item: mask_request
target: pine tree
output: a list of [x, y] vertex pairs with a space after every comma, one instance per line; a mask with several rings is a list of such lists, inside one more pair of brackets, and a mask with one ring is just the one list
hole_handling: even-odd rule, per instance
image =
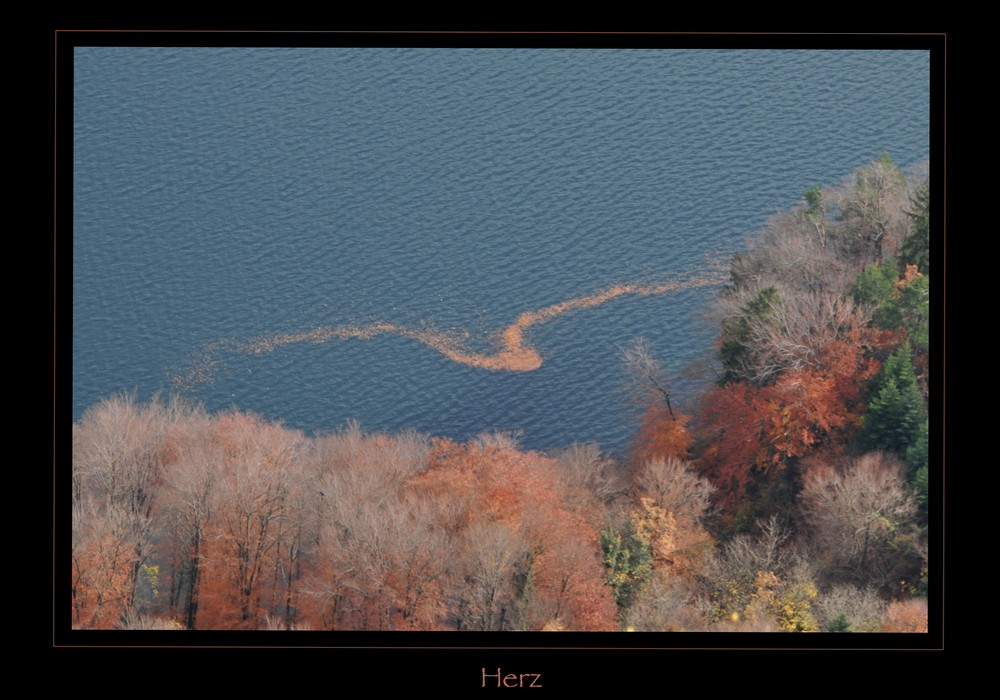
[[915, 265], [922, 274], [929, 274], [930, 223], [929, 214], [929, 205], [930, 199], [929, 182], [925, 182], [916, 191], [911, 199], [913, 210], [907, 213], [912, 222], [912, 229], [910, 234], [903, 242], [900, 248], [898, 256], [899, 269], [901, 273], [905, 271], [907, 265]]
[[631, 522], [625, 526], [623, 532], [611, 527], [600, 532], [600, 541], [605, 563], [605, 584], [611, 586], [614, 598], [620, 610], [626, 610], [642, 590], [650, 576], [652, 568], [652, 555], [649, 543], [644, 541]]
[[[876, 384], [864, 418], [866, 448], [873, 450], [884, 450], [908, 459], [912, 467], [919, 467], [920, 451], [921, 436], [925, 434], [927, 421], [922, 398], [918, 388], [909, 346], [904, 344], [899, 351], [889, 358], [876, 380]], [[924, 455], [926, 455], [926, 441], [924, 440]]]
[[838, 617], [832, 620], [827, 624], [826, 629], [827, 632], [836, 633], [847, 633], [851, 632], [850, 628], [851, 624], [844, 613], [841, 613]]

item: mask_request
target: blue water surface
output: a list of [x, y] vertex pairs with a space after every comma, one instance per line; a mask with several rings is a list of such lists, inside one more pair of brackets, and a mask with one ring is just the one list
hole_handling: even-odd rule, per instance
[[[287, 344], [257, 355], [225, 349], [241, 342], [328, 327], [382, 322], [468, 334], [468, 347], [487, 351], [491, 332], [512, 324], [519, 315], [627, 282], [653, 282], [708, 274], [711, 260], [726, 259], [773, 212], [793, 206], [813, 185], [834, 183], [886, 150], [903, 167], [926, 159], [929, 152], [930, 55], [922, 51], [78, 47], [74, 55], [73, 330], [73, 415], [123, 388], [148, 399], [157, 390], [184, 392], [215, 412], [235, 405], [314, 433], [335, 430], [354, 418], [370, 431], [408, 428], [461, 439], [492, 429], [519, 430], [525, 447], [543, 449], [589, 440], [620, 452], [635, 424], [625, 408], [618, 348], [641, 335], [676, 372], [711, 349], [713, 330], [702, 321], [713, 286], [648, 297], [622, 297], [599, 306], [567, 312], [527, 331], [545, 362], [534, 372], [491, 371], [457, 363], [414, 339], [386, 333], [373, 338]], [[205, 371], [192, 383], [193, 366]]]

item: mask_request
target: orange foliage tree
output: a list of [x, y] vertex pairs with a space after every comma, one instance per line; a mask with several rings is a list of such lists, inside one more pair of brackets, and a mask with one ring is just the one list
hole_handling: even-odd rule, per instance
[[456, 534], [462, 543], [463, 606], [456, 624], [463, 629], [614, 629], [615, 607], [609, 591], [602, 583], [602, 568], [595, 529], [573, 504], [581, 499], [581, 494], [569, 495], [570, 486], [560, 479], [561, 464], [538, 453], [524, 452], [505, 442], [488, 439], [459, 444], [446, 440], [435, 441], [428, 470], [415, 482], [416, 491], [434, 500], [442, 526]]
[[71, 574], [73, 607], [73, 625], [90, 629], [112, 629], [131, 606], [135, 587], [135, 571], [138, 561], [132, 518], [121, 507], [99, 511], [76, 506], [73, 517], [72, 566]]
[[167, 448], [171, 456], [170, 468], [165, 471], [162, 490], [163, 497], [158, 510], [158, 520], [164, 524], [163, 557], [163, 571], [168, 584], [170, 606], [187, 629], [194, 629], [199, 605], [199, 593], [205, 564], [204, 553], [206, 530], [214, 515], [217, 499], [218, 483], [222, 476], [225, 453], [219, 441], [213, 420], [207, 413], [199, 412], [175, 428], [168, 436]]
[[426, 438], [412, 432], [399, 435], [364, 434], [355, 423], [340, 433], [317, 438], [311, 459], [316, 476], [316, 544], [304, 585], [304, 618], [313, 628], [385, 630], [397, 629], [442, 629], [446, 614], [445, 595], [451, 576], [452, 559], [449, 533], [436, 527], [436, 514], [422, 494], [411, 491], [410, 481], [427, 466], [429, 447]]
[[848, 300], [814, 293], [813, 298], [797, 303], [795, 314], [780, 306], [769, 316], [767, 338], [772, 356], [781, 358], [782, 369], [769, 375], [765, 383], [731, 381], [713, 388], [703, 399], [698, 424], [700, 437], [704, 440], [698, 461], [699, 468], [719, 489], [719, 504], [731, 517], [738, 506], [761, 496], [790, 463], [824, 446], [842, 444], [845, 438], [860, 426], [860, 418], [865, 408], [865, 384], [880, 368], [875, 353], [886, 346], [890, 336], [868, 326], [868, 314]]
[[156, 527], [153, 517], [154, 506], [165, 465], [169, 458], [165, 445], [165, 436], [171, 424], [186, 419], [187, 407], [176, 403], [166, 405], [157, 398], [145, 405], [138, 404], [129, 393], [111, 397], [88, 409], [79, 423], [73, 426], [72, 461], [72, 562], [74, 624], [83, 627], [110, 628], [119, 623], [124, 614], [150, 601], [139, 600], [138, 589], [143, 566], [151, 562], [155, 552]]
[[648, 461], [643, 465], [637, 480], [641, 506], [637, 530], [648, 531], [653, 559], [653, 571], [669, 572], [671, 576], [693, 580], [699, 573], [703, 559], [711, 552], [714, 542], [704, 527], [703, 520], [712, 513], [711, 498], [715, 489], [707, 479], [696, 474], [690, 464], [675, 458], [663, 459], [657, 458]]
[[254, 628], [260, 626], [262, 610], [275, 610], [275, 596], [279, 595], [282, 563], [279, 556], [289, 534], [290, 505], [302, 483], [295, 478], [295, 464], [303, 446], [301, 434], [250, 415], [234, 412], [217, 419], [217, 438], [224, 454], [218, 490], [218, 499], [212, 518], [206, 528], [205, 559], [211, 564], [205, 572], [197, 623], [200, 628]]
[[895, 633], [927, 633], [929, 627], [927, 598], [921, 597], [895, 601], [889, 604], [883, 624], [882, 632]]
[[687, 458], [692, 439], [687, 427], [689, 418], [674, 408], [672, 400], [673, 391], [671, 377], [654, 355], [651, 347], [645, 339], [639, 338], [620, 350], [625, 370], [627, 390], [631, 400], [641, 411], [640, 424], [631, 449], [633, 461], [638, 464], [654, 458]]
[[653, 459], [666, 459], [673, 458], [686, 459], [694, 438], [688, 428], [690, 418], [679, 411], [669, 411], [663, 402], [653, 401], [641, 417], [639, 428], [633, 442], [632, 452], [634, 461], [641, 463]]

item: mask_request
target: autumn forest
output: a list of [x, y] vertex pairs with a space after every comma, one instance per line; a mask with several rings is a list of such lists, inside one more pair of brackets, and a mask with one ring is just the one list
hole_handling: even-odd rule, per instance
[[929, 473], [942, 467], [931, 445], [928, 405], [930, 378], [929, 254], [932, 224], [927, 163], [903, 172], [886, 153], [834, 185], [812, 187], [793, 209], [774, 214], [729, 262], [727, 280], [706, 311], [718, 335], [712, 356], [692, 367], [704, 389], [682, 395], [656, 349], [641, 339], [622, 345], [620, 361], [636, 416], [629, 453], [615, 456], [586, 441], [545, 453], [523, 449], [514, 434], [489, 432], [463, 443], [415, 432], [367, 432], [354, 423], [332, 433], [312, 435], [237, 409], [215, 414], [178, 395], [141, 402], [125, 392], [91, 406], [72, 428], [71, 602], [74, 629], [811, 632], [928, 632], [928, 590], [940, 563], [928, 543], [928, 523], [939, 515]]

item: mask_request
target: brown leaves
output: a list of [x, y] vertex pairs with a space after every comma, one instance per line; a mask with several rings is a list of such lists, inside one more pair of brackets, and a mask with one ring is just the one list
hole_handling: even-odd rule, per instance
[[654, 401], [641, 417], [639, 429], [633, 443], [632, 451], [634, 460], [641, 462], [651, 459], [686, 458], [695, 437], [688, 431], [689, 417], [677, 411], [671, 412], [664, 402]]
[[752, 481], [780, 470], [792, 459], [804, 457], [823, 445], [849, 436], [859, 426], [864, 407], [864, 385], [880, 368], [873, 355], [887, 340], [885, 334], [867, 327], [868, 316], [847, 300], [811, 293], [796, 314], [790, 314], [786, 303], [779, 331], [770, 334], [768, 342], [775, 352], [784, 353], [783, 370], [765, 384], [731, 383], [711, 389], [704, 398], [698, 420], [699, 431], [708, 444], [699, 456], [699, 467], [721, 491], [723, 505], [731, 507], [743, 500]]
[[928, 606], [926, 598], [911, 598], [890, 603], [883, 624], [882, 632], [890, 633], [928, 633]]
[[538, 453], [520, 451], [511, 445], [489, 440], [460, 444], [443, 440], [435, 441], [428, 470], [415, 481], [416, 492], [431, 498], [449, 529], [461, 538], [466, 581], [463, 596], [467, 603], [463, 624], [475, 629], [537, 629], [554, 624], [570, 629], [606, 629], [614, 626], [614, 604], [603, 584], [596, 529], [587, 522], [585, 486], [563, 478], [565, 466]]
[[72, 569], [73, 624], [84, 628], [99, 629], [111, 629], [117, 624], [125, 612], [131, 607], [135, 584], [136, 569], [142, 554], [142, 541], [137, 539], [131, 515], [120, 506], [99, 512], [77, 508], [74, 512], [73, 524]]
[[676, 577], [693, 580], [701, 566], [703, 557], [713, 546], [712, 538], [704, 528], [703, 521], [713, 510], [710, 501], [714, 488], [707, 479], [697, 475], [687, 462], [673, 458], [649, 460], [641, 467], [637, 480], [640, 495], [639, 508], [633, 518], [637, 531], [646, 533], [654, 559], [653, 567]]

